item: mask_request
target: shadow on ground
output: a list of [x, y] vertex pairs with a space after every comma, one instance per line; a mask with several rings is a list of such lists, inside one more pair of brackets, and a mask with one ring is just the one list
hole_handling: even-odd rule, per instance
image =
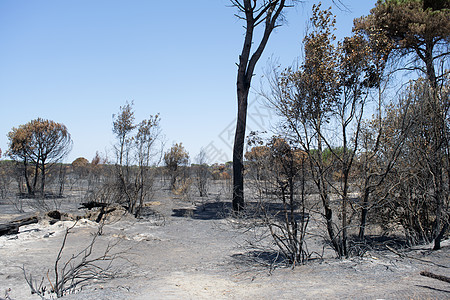
[[240, 264], [244, 264], [252, 266], [260, 266], [264, 267], [271, 266], [273, 267], [278, 266], [287, 266], [287, 258], [278, 251], [273, 251], [251, 250], [253, 251], [248, 251], [244, 253], [234, 254], [231, 257], [236, 260]]
[[172, 210], [172, 217], [189, 217], [194, 219], [203, 220], [218, 220], [227, 218], [231, 212], [231, 202], [215, 201], [217, 202], [211, 202], [198, 205], [194, 208], [178, 208]]
[[[224, 219], [232, 215], [232, 206], [231, 202], [219, 201], [203, 203], [192, 208], [178, 208], [172, 210], [172, 217], [188, 217], [201, 220], [215, 220]], [[267, 216], [272, 220], [276, 220], [284, 222], [286, 217], [284, 213], [285, 208], [282, 203], [272, 202], [267, 202], [262, 205], [260, 202], [246, 202], [245, 210], [238, 216], [242, 218], [263, 218]], [[302, 214], [301, 212], [295, 211], [294, 218], [298, 222], [309, 217], [309, 213]], [[289, 214], [287, 218], [291, 218]]]

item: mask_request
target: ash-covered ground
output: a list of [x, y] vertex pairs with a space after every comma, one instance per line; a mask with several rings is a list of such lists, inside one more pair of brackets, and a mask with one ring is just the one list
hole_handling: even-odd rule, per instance
[[[320, 236], [311, 235], [308, 241], [309, 252], [317, 252], [305, 265], [297, 265], [294, 269], [274, 264], [270, 268], [271, 252], [257, 251], [248, 243], [256, 241], [255, 231], [242, 225], [246, 223], [229, 215], [230, 201], [226, 193], [217, 190], [205, 199], [192, 196], [188, 199], [172, 195], [169, 191], [160, 190], [146, 206], [146, 213], [143, 218], [137, 219], [118, 211], [109, 216], [94, 246], [94, 253], [100, 255], [108, 245], [115, 245], [113, 251], [119, 255], [113, 262], [114, 278], [103, 280], [93, 280], [76, 293], [65, 295], [64, 299], [450, 299], [450, 283], [423, 276], [419, 273], [425, 271], [446, 276], [450, 276], [450, 241], [444, 241], [440, 251], [431, 251], [431, 245], [392, 251], [385, 247], [369, 250], [363, 256], [346, 259], [336, 259], [333, 253], [323, 242]], [[75, 223], [68, 217], [77, 215], [86, 216], [87, 210], [78, 210], [80, 199], [74, 196], [62, 199], [59, 209], [68, 213], [66, 220], [56, 221], [41, 217], [39, 223], [21, 226], [19, 234], [0, 237], [0, 299], [41, 299], [36, 295], [32, 295], [24, 277], [24, 271], [33, 275], [33, 280], [50, 287], [54, 276], [54, 265], [67, 228]], [[68, 236], [61, 261], [65, 261], [90, 243], [98, 227], [98, 223], [89, 219], [79, 219]], [[24, 216], [15, 212], [13, 204], [3, 201], [1, 207], [1, 222]], [[33, 214], [32, 209], [25, 204], [25, 214]]]

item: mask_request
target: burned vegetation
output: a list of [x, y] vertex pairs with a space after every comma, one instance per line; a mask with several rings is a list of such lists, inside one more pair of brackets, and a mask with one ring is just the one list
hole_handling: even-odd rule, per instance
[[[336, 41], [336, 19], [331, 10], [314, 5], [302, 46], [302, 60], [293, 66], [270, 68], [258, 93], [278, 119], [274, 127], [245, 135], [245, 121], [238, 119], [233, 162], [220, 163], [210, 162], [205, 147], [193, 159], [180, 141], [167, 148], [162, 133], [160, 114], [155, 114], [137, 123], [133, 102], [122, 105], [112, 119], [113, 145], [109, 154], [97, 153], [91, 161], [82, 157], [64, 164], [73, 142], [65, 124], [39, 118], [12, 129], [8, 134], [7, 160], [0, 161], [0, 194], [1, 200], [0, 241], [7, 251], [17, 248], [24, 257], [17, 273], [6, 256], [4, 278], [8, 283], [18, 276], [30, 293], [43, 299], [68, 296], [112, 282], [120, 296], [151, 293], [146, 283], [179, 276], [186, 280], [208, 275], [231, 277], [251, 273], [251, 282], [262, 272], [273, 274], [275, 269], [282, 269], [285, 285], [304, 269], [313, 274], [316, 267], [327, 276], [350, 269], [376, 281], [393, 269], [397, 277], [404, 271], [415, 280], [414, 288], [428, 288], [438, 295], [448, 296], [448, 288], [421, 286], [419, 280], [434, 280], [448, 284], [450, 217], [449, 37], [449, 1], [404, 1], [384, 0], [377, 3], [368, 16], [355, 19], [352, 36]], [[283, 10], [298, 1], [231, 1], [240, 19], [246, 21], [246, 39], [238, 67], [238, 114], [245, 119], [253, 71], [273, 29], [282, 25]], [[251, 56], [252, 30], [262, 23], [266, 28], [260, 48]], [[246, 293], [226, 294], [234, 287], [246, 284], [243, 279], [224, 286], [220, 295], [240, 296]], [[37, 262], [23, 254], [28, 250], [47, 259]], [[384, 269], [371, 278], [369, 263]], [[4, 297], [11, 300], [14, 289], [7, 289]], [[177, 289], [186, 283], [175, 280]], [[190, 274], [183, 278], [178, 269]], [[25, 247], [32, 239], [34, 247]], [[339, 296], [362, 296], [354, 293]]]

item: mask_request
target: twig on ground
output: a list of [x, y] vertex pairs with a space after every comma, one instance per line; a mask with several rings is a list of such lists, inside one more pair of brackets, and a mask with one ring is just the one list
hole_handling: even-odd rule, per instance
[[434, 262], [418, 258], [407, 255], [399, 252], [391, 247], [387, 245], [386, 246], [388, 250], [389, 250], [395, 254], [402, 258], [407, 258], [417, 260], [426, 263], [431, 264], [444, 268], [449, 268], [449, 266], [442, 265]]

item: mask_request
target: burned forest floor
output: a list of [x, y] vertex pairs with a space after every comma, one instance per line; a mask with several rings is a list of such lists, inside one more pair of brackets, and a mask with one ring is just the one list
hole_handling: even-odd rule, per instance
[[[225, 187], [215, 191], [205, 198], [196, 197], [193, 192], [189, 198], [176, 195], [161, 188], [145, 206], [143, 217], [138, 219], [118, 211], [108, 216], [101, 233], [96, 239], [94, 250], [100, 253], [109, 245], [115, 245], [113, 249], [118, 255], [113, 262], [114, 276], [106, 280], [91, 280], [82, 290], [66, 295], [62, 299], [450, 299], [450, 283], [421, 275], [423, 271], [450, 277], [450, 240], [443, 241], [441, 250], [431, 252], [432, 244], [407, 248], [385, 242], [364, 252], [362, 256], [345, 259], [337, 259], [318, 233], [308, 239], [309, 252], [315, 253], [307, 263], [291, 268], [277, 262], [271, 249], [264, 252], [264, 247], [255, 247], [256, 233], [242, 221], [230, 215], [231, 201]], [[60, 200], [58, 210], [66, 214], [59, 221], [43, 216], [46, 212], [39, 212], [39, 223], [21, 226], [18, 234], [0, 236], [0, 299], [41, 299], [36, 295], [32, 295], [25, 279], [23, 269], [36, 280], [50, 287], [53, 276], [54, 264], [67, 228], [74, 224], [73, 216], [89, 216], [86, 209], [78, 209], [81, 199], [75, 193]], [[62, 259], [66, 260], [89, 244], [99, 224], [88, 218], [80, 218], [67, 237]], [[18, 213], [10, 201], [4, 200], [0, 206], [0, 223], [34, 214], [35, 210], [26, 203], [22, 204], [25, 212]], [[312, 223], [311, 230], [316, 229]]]

